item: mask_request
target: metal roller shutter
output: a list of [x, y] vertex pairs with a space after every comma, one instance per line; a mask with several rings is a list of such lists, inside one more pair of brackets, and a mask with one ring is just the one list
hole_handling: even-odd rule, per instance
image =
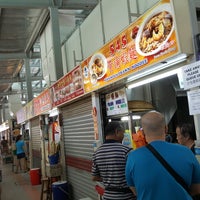
[[41, 140], [40, 131], [39, 122], [39, 118], [34, 118], [36, 119], [31, 120], [31, 140], [32, 152], [32, 156], [33, 168], [41, 168], [41, 158], [42, 160], [41, 153]]
[[92, 155], [94, 151], [93, 147], [94, 139], [94, 127], [92, 115], [92, 102], [90, 97], [74, 103], [62, 108], [63, 118], [64, 141], [65, 149], [66, 160], [67, 170], [67, 178], [72, 187], [73, 193], [73, 199], [76, 200], [87, 197], [94, 199], [94, 200], [98, 198], [95, 189], [95, 183], [91, 179], [91, 161]]

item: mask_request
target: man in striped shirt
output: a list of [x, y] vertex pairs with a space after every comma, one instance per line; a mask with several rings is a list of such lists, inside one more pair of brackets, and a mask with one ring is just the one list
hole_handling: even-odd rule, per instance
[[115, 121], [108, 123], [105, 129], [105, 133], [106, 139], [103, 145], [97, 149], [92, 158], [93, 163], [92, 168], [92, 181], [101, 181], [105, 187], [105, 191], [103, 196], [103, 200], [132, 200], [136, 199], [135, 197], [127, 185], [125, 177], [125, 172], [126, 158], [128, 153], [131, 149], [123, 144], [122, 146], [122, 142], [124, 135], [124, 127], [118, 121]]

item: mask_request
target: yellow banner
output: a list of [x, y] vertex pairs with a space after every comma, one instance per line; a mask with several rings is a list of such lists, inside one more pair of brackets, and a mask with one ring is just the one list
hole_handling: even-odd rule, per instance
[[156, 63], [161, 62], [172, 56], [177, 54], [179, 51], [178, 41], [176, 32], [174, 10], [169, 0], [161, 1], [134, 22], [125, 30], [118, 35], [111, 41], [102, 47], [101, 49], [81, 63], [84, 81], [84, 89], [86, 93], [90, 92], [110, 84], [137, 72], [142, 69], [149, 67]]

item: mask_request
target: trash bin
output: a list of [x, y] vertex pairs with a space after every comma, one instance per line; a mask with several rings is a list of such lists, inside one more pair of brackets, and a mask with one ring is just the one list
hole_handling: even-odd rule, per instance
[[69, 195], [68, 194], [68, 190], [67, 181], [59, 181], [52, 183], [52, 187], [53, 197], [54, 200], [68, 200]]
[[32, 168], [34, 169], [30, 169], [30, 176], [31, 184], [33, 185], [37, 185], [41, 184], [41, 175], [40, 168]]

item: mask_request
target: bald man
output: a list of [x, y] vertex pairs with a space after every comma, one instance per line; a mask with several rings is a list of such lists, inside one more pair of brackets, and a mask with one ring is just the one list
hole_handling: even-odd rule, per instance
[[[129, 153], [126, 165], [126, 176], [127, 184], [131, 189], [137, 196], [137, 200], [187, 200], [191, 199], [190, 195], [187, 192], [169, 173], [164, 167], [150, 151], [144, 146], [133, 151]], [[200, 194], [200, 166], [196, 158], [190, 149], [182, 145], [165, 142], [166, 126], [164, 117], [161, 113], [153, 111], [155, 112], [149, 112], [144, 115], [141, 120], [143, 131], [147, 142], [153, 146], [179, 175], [182, 177], [190, 189], [191, 194]]]

